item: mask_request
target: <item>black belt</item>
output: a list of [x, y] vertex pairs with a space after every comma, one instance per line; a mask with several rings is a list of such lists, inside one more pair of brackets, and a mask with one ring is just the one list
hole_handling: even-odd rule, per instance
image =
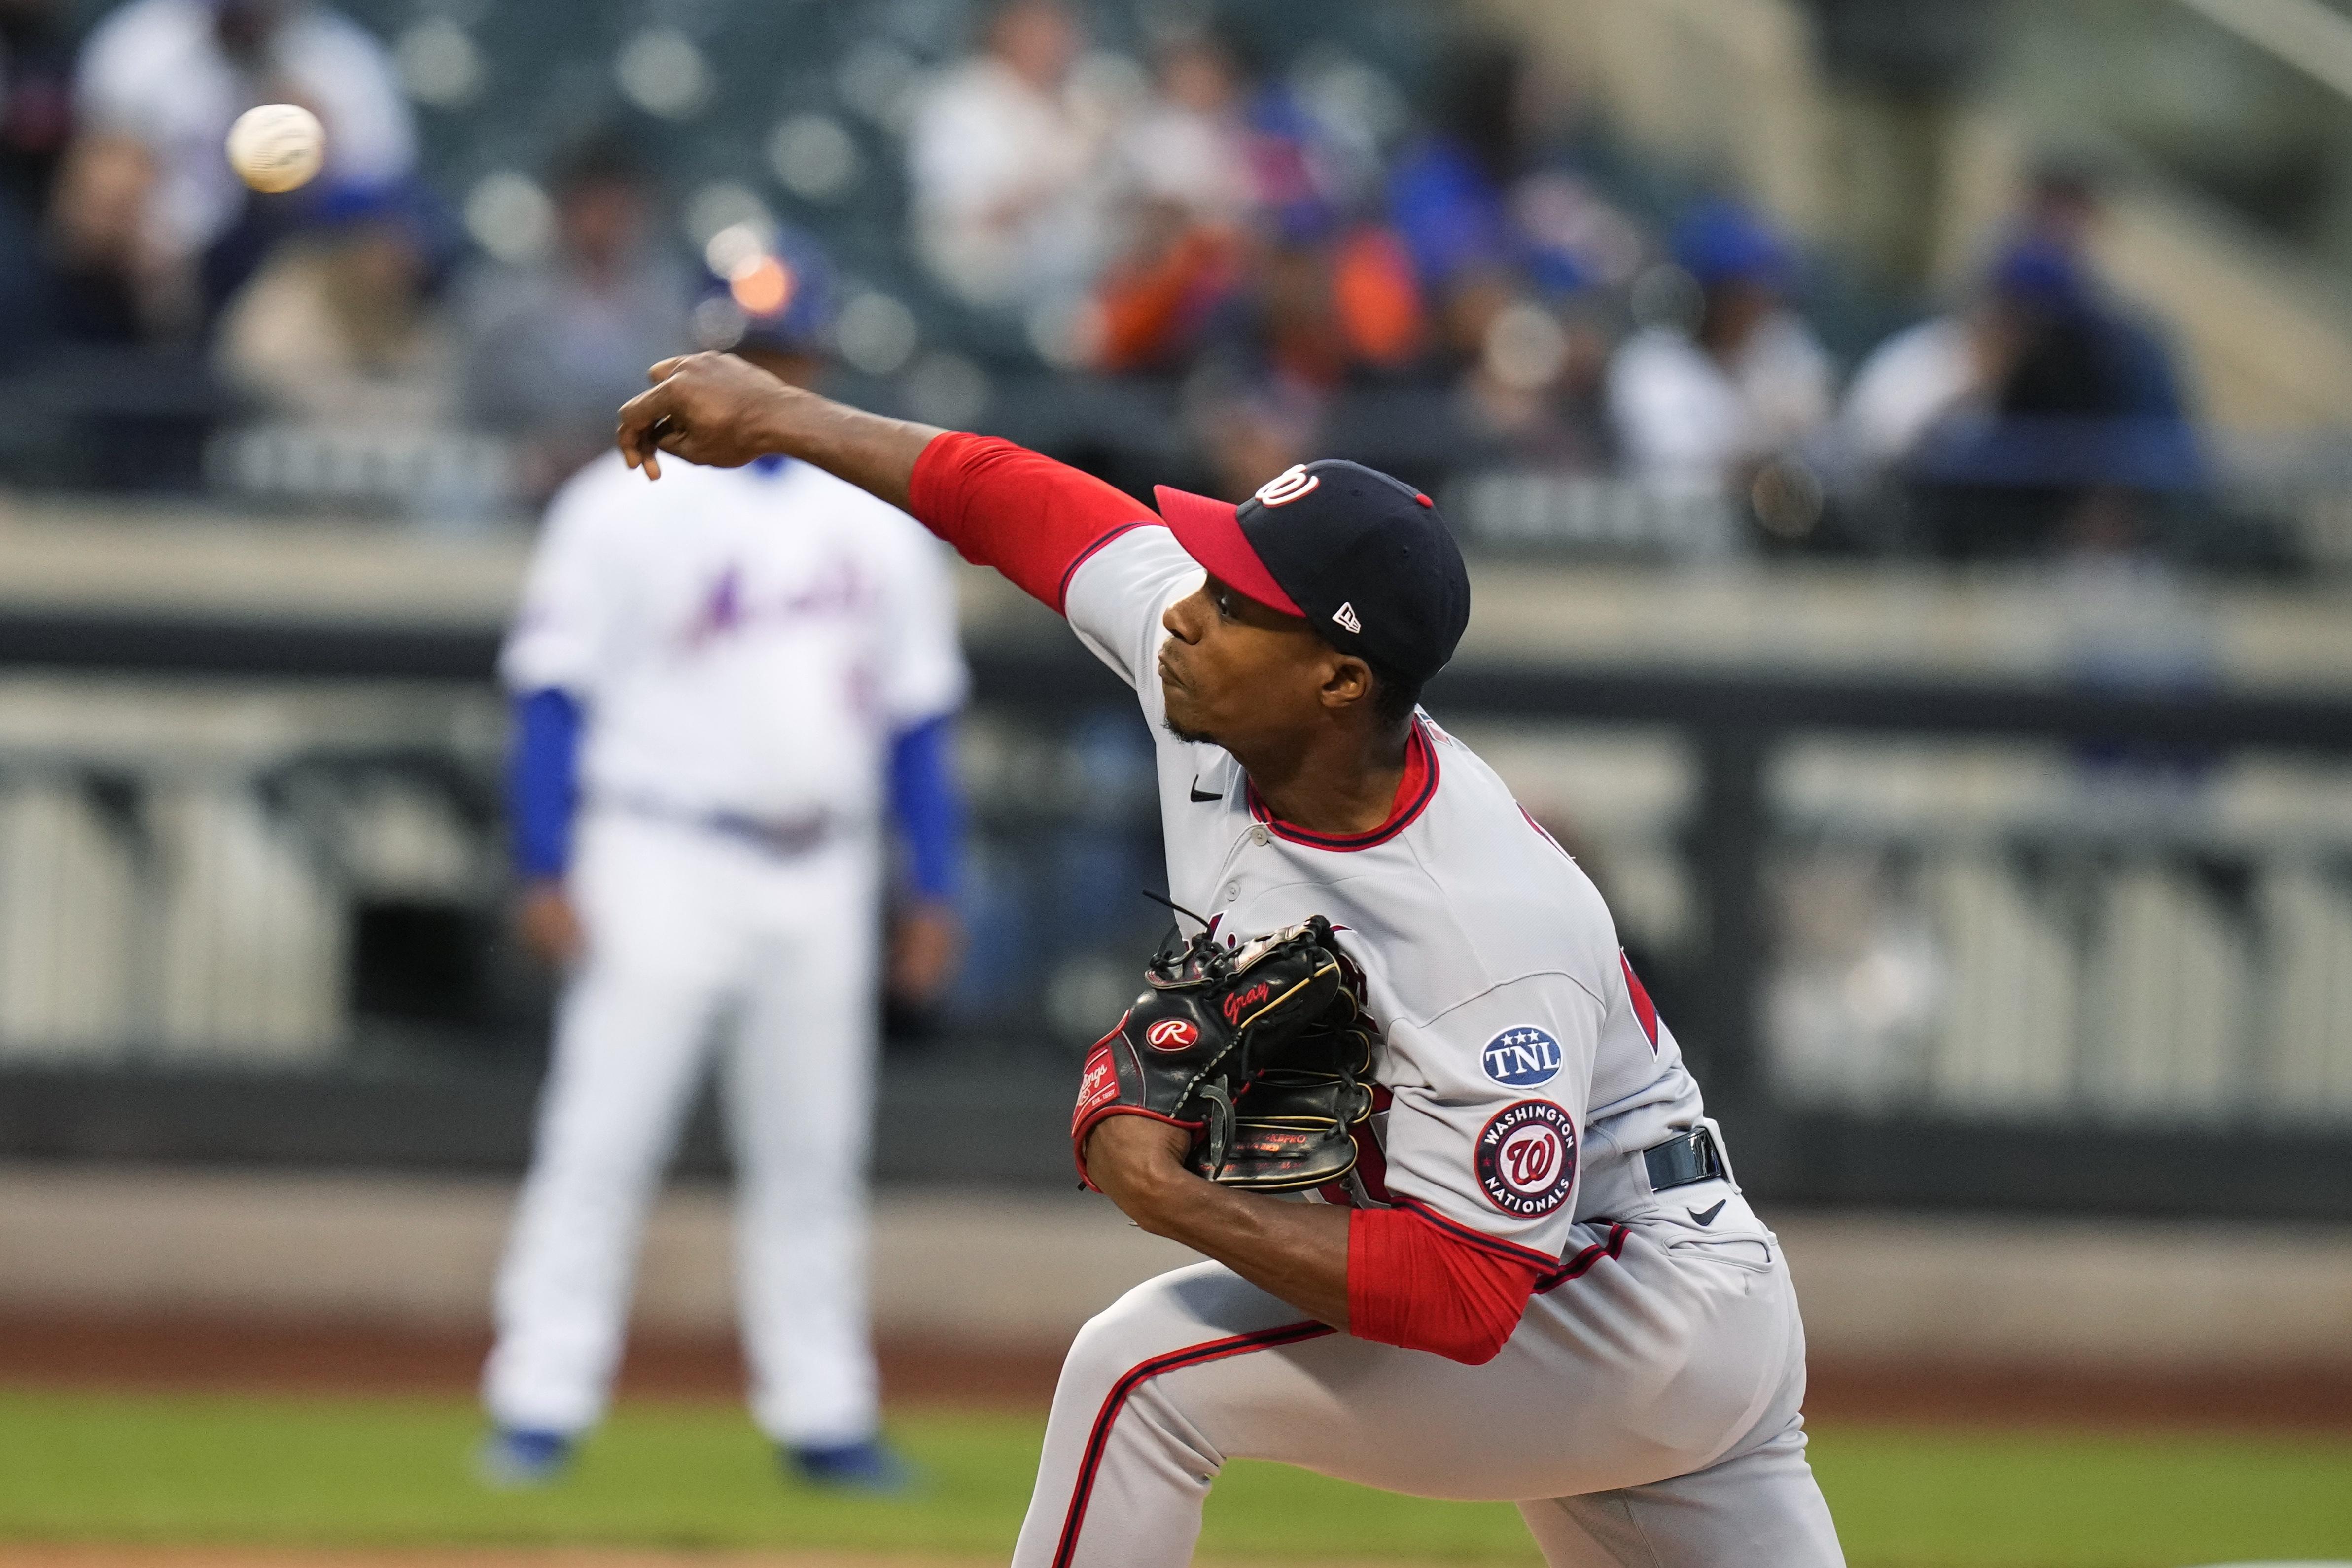
[[1643, 1157], [1653, 1191], [1663, 1191], [1725, 1176], [1725, 1167], [1711, 1131], [1703, 1126], [1644, 1149]]

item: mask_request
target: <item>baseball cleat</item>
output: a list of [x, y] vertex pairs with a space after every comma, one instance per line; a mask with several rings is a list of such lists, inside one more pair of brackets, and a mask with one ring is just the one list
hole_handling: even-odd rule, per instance
[[788, 1470], [803, 1482], [831, 1489], [878, 1494], [896, 1494], [908, 1490], [916, 1480], [916, 1471], [880, 1438], [873, 1438], [847, 1444], [814, 1447], [782, 1446], [781, 1454]]
[[475, 1469], [478, 1479], [485, 1485], [497, 1490], [525, 1490], [549, 1486], [567, 1470], [573, 1445], [571, 1437], [551, 1431], [500, 1427], [487, 1437], [476, 1455]]

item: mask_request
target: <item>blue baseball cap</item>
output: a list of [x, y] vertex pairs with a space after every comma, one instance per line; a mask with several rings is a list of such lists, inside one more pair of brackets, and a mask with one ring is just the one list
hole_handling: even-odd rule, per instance
[[1786, 281], [1791, 259], [1787, 245], [1773, 229], [1747, 208], [1730, 201], [1709, 200], [1690, 209], [1675, 227], [1671, 248], [1675, 261], [1703, 287], [1711, 287], [1727, 282], [1744, 280], [1777, 287]]
[[781, 227], [761, 234], [740, 225], [711, 245], [707, 259], [726, 268], [710, 270], [694, 312], [696, 336], [705, 348], [723, 350], [762, 349], [789, 353], [824, 353], [835, 308], [836, 281], [828, 259], [812, 238], [795, 230]]
[[1450, 530], [1430, 497], [1393, 476], [1347, 460], [1328, 459], [1293, 466], [1238, 506], [1163, 486], [1155, 491], [1161, 517], [1184, 549], [1209, 572], [1239, 593], [1282, 613], [1301, 617], [1331, 645], [1415, 684], [1429, 679], [1449, 661], [1468, 622], [1470, 594], [1465, 565]]
[[2090, 282], [2080, 261], [2066, 248], [2048, 239], [2030, 237], [2015, 244], [1995, 261], [1989, 283], [1993, 295], [2022, 305], [2063, 315], [2085, 309], [2091, 297]]

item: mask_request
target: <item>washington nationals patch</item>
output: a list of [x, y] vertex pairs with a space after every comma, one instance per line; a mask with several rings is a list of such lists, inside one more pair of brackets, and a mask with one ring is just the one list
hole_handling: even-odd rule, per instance
[[1475, 1169], [1483, 1192], [1498, 1211], [1518, 1218], [1535, 1218], [1556, 1210], [1567, 1198], [1573, 1186], [1576, 1167], [1576, 1145], [1573, 1123], [1567, 1113], [1550, 1101], [1530, 1100], [1509, 1104], [1486, 1122], [1475, 1145]]

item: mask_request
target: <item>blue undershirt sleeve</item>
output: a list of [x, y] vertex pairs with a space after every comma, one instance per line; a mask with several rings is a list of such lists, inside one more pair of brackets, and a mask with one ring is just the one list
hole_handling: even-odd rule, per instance
[[952, 715], [943, 715], [898, 734], [891, 746], [889, 793], [892, 814], [907, 843], [909, 890], [919, 896], [944, 901], [953, 898], [962, 851], [966, 810], [950, 762], [954, 732]]
[[560, 688], [548, 687], [516, 695], [512, 705], [513, 730], [507, 784], [511, 852], [516, 871], [526, 881], [562, 877], [569, 862], [572, 822], [575, 807], [582, 710], [576, 699]]

